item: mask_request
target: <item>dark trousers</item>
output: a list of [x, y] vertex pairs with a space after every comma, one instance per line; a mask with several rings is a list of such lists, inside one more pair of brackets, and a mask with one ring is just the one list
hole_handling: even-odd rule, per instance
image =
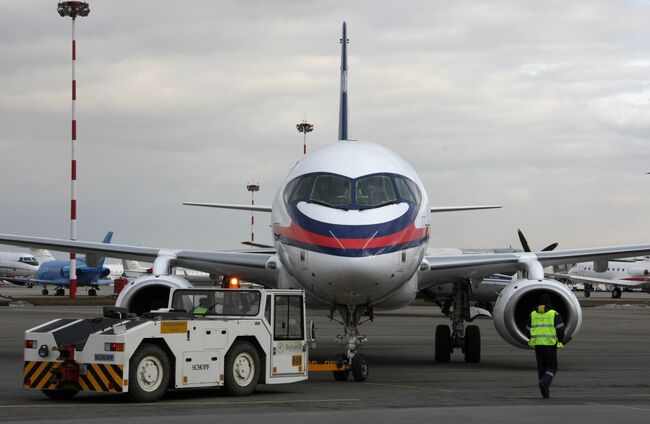
[[557, 346], [535, 346], [535, 352], [540, 383], [544, 384], [546, 387], [550, 387], [552, 381], [558, 369], [557, 352]]

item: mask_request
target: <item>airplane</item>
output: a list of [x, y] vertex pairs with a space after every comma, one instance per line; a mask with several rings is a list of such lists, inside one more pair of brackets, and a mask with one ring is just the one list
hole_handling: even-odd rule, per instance
[[[269, 287], [300, 289], [306, 291], [308, 307], [324, 309], [343, 326], [343, 334], [336, 338], [344, 350], [337, 359], [349, 365], [355, 381], [367, 379], [368, 363], [360, 348], [367, 340], [359, 330], [362, 324], [375, 318], [374, 311], [402, 308], [410, 304], [419, 292], [444, 284], [451, 284], [448, 313], [452, 325], [438, 325], [435, 331], [435, 360], [449, 363], [452, 352], [462, 350], [466, 362], [479, 362], [482, 353], [479, 326], [467, 324], [477, 315], [469, 303], [472, 291], [479, 288], [484, 277], [495, 274], [521, 275], [496, 296], [493, 318], [496, 329], [504, 340], [516, 347], [527, 348], [526, 320], [542, 293], [547, 293], [565, 322], [565, 346], [578, 334], [582, 321], [582, 312], [577, 298], [565, 285], [544, 275], [544, 267], [589, 260], [604, 263], [611, 259], [650, 254], [650, 244], [565, 250], [466, 254], [426, 254], [432, 215], [439, 213], [498, 208], [498, 205], [468, 206], [430, 206], [428, 194], [415, 170], [395, 152], [371, 142], [350, 140], [348, 135], [347, 56], [347, 30], [344, 22], [341, 40], [341, 80], [338, 141], [309, 152], [292, 167], [270, 206], [187, 202], [198, 206], [270, 213], [274, 248], [245, 251], [203, 251], [106, 244], [19, 235], [0, 234], [0, 243], [77, 252], [153, 263], [153, 273], [129, 283], [119, 295], [116, 305], [140, 314], [157, 307], [166, 307], [171, 290], [193, 286], [186, 279], [171, 274], [172, 267], [180, 266], [225, 276], [234, 276]], [[348, 380], [349, 371], [337, 371], [336, 380]]]
[[[65, 294], [64, 287], [69, 286], [69, 266], [70, 262], [67, 260], [54, 260], [45, 262], [38, 266], [33, 278], [2, 278], [5, 280], [15, 284], [31, 286], [36, 285], [43, 285], [42, 295], [48, 295], [49, 293], [47, 286], [52, 285], [56, 286], [55, 295], [62, 296]], [[107, 280], [102, 280], [110, 274], [110, 269], [104, 266], [105, 257], [98, 257], [91, 254], [76, 259], [77, 263], [77, 283], [79, 287], [88, 286], [88, 296], [96, 296], [96, 290], [98, 290], [100, 285], [110, 284], [113, 281]], [[109, 231], [104, 238], [102, 242], [107, 244], [111, 241], [113, 233]]]
[[0, 279], [5, 279], [5, 277], [33, 277], [38, 269], [39, 263], [33, 255], [23, 252], [0, 252]]
[[550, 274], [552, 277], [564, 282], [572, 282], [583, 283], [585, 286], [584, 296], [589, 298], [593, 283], [600, 283], [612, 287], [611, 298], [621, 298], [622, 294], [621, 287], [626, 288], [640, 288], [645, 290], [650, 289], [650, 259], [647, 258], [643, 260], [631, 260], [609, 261], [608, 264], [602, 265], [597, 262], [586, 262], [578, 263], [569, 269], [567, 273], [554, 273]]

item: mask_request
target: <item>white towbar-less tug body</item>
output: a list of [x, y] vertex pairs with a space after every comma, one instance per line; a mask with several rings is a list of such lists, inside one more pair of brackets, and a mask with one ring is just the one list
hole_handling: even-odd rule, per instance
[[170, 298], [169, 308], [156, 310], [141, 317], [127, 315], [123, 308], [105, 307], [103, 317], [91, 319], [57, 319], [25, 331], [24, 387], [41, 390], [51, 398], [70, 398], [80, 391], [99, 392], [127, 392], [135, 401], [154, 401], [170, 389], [196, 388], [222, 386], [232, 395], [248, 395], [259, 384], [280, 384], [307, 380], [308, 350], [306, 335], [304, 293], [298, 290], [267, 290], [197, 289], [176, 289]]

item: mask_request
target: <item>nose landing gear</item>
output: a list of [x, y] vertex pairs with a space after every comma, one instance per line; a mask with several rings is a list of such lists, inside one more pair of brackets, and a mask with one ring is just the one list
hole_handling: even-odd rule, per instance
[[[338, 309], [343, 321], [335, 320], [344, 326], [344, 335], [337, 335], [336, 339], [338, 343], [345, 346], [345, 354], [340, 354], [337, 358], [337, 363], [343, 366], [344, 370], [337, 370], [332, 372], [336, 381], [346, 381], [351, 371], [354, 380], [358, 382], [366, 381], [369, 373], [369, 368], [367, 360], [364, 354], [358, 352], [358, 349], [368, 341], [366, 337], [360, 334], [358, 327], [366, 321], [360, 322], [361, 315], [367, 315], [371, 321], [375, 318], [371, 307], [364, 312], [356, 306], [338, 307]], [[333, 306], [329, 319], [334, 320], [333, 316], [335, 309]]]

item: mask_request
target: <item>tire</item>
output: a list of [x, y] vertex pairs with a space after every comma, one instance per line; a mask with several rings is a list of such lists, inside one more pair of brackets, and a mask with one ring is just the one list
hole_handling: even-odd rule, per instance
[[585, 291], [584, 293], [584, 297], [590, 297], [591, 292], [589, 291]]
[[45, 296], [46, 296], [50, 293], [49, 292], [47, 289], [43, 289], [42, 291], [42, 295]]
[[[333, 376], [335, 380], [340, 382], [348, 380], [350, 371], [349, 368], [348, 369], [341, 371], [333, 371]], [[346, 362], [347, 362], [347, 356], [343, 354], [338, 354], [336, 358], [337, 363]]]
[[617, 299], [621, 298], [622, 293], [620, 289], [616, 288], [612, 290], [611, 297], [615, 299]]
[[133, 355], [129, 362], [129, 396], [133, 401], [140, 402], [151, 402], [159, 399], [166, 391], [169, 385], [171, 377], [171, 370], [170, 361], [167, 355], [159, 346], [152, 344], [142, 344]]
[[448, 325], [439, 325], [436, 327], [435, 338], [435, 362], [449, 362], [452, 348], [451, 347], [451, 334], [450, 329]]
[[261, 364], [258, 352], [251, 343], [244, 341], [239, 341], [234, 343], [226, 355], [225, 360], [225, 364], [224, 389], [232, 396], [243, 396], [251, 394], [257, 386], [259, 380], [261, 369]]
[[353, 377], [355, 381], [360, 382], [366, 381], [368, 377], [368, 364], [365, 355], [358, 353], [353, 357], [351, 369]]
[[61, 390], [42, 390], [43, 394], [49, 398], [55, 400], [67, 400], [73, 398], [79, 391], [75, 389], [63, 389]]
[[472, 363], [476, 363], [480, 362], [481, 350], [481, 345], [480, 330], [478, 326], [474, 325], [466, 326], [464, 340], [465, 344], [465, 348], [464, 352], [465, 356], [465, 362]]

